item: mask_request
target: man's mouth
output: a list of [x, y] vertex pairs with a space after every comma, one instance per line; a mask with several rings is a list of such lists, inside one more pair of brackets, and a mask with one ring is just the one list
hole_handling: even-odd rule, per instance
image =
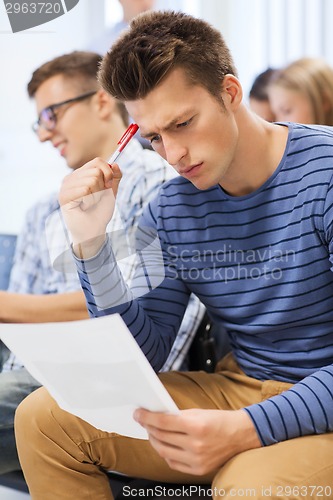
[[54, 146], [59, 152], [61, 156], [64, 156], [65, 150], [65, 142], [61, 142], [54, 144]]
[[183, 168], [179, 170], [179, 174], [182, 176], [190, 176], [196, 174], [200, 167], [202, 166], [203, 162]]

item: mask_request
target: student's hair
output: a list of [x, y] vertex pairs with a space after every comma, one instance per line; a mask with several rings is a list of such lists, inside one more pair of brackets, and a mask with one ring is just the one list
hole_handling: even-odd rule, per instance
[[325, 125], [333, 125], [333, 68], [320, 58], [302, 58], [293, 62], [287, 66], [275, 72], [270, 81], [270, 85], [298, 92], [308, 98], [312, 106], [315, 123]]
[[259, 101], [269, 101], [268, 90], [268, 86], [272, 77], [276, 71], [275, 69], [271, 68], [267, 68], [266, 70], [257, 75], [253, 82], [253, 83], [249, 92], [249, 97], [255, 99]]
[[[99, 84], [97, 79], [97, 75], [102, 58], [102, 56], [94, 52], [82, 51], [73, 51], [73, 52], [59, 56], [45, 63], [35, 70], [27, 86], [28, 94], [30, 98], [34, 97], [38, 89], [45, 81], [54, 76], [58, 75], [62, 75], [69, 81], [77, 86], [79, 92], [84, 93], [99, 88]], [[117, 106], [118, 111], [126, 126], [128, 122], [128, 115], [124, 105], [118, 101]]]
[[112, 95], [120, 100], [129, 101], [143, 98], [176, 68], [182, 68], [189, 82], [203, 87], [222, 104], [221, 96], [222, 82], [226, 74], [238, 75], [230, 53], [219, 31], [204, 21], [180, 12], [164, 11], [142, 13], [131, 22], [130, 27], [112, 46], [109, 52], [104, 56], [98, 76], [101, 85]]

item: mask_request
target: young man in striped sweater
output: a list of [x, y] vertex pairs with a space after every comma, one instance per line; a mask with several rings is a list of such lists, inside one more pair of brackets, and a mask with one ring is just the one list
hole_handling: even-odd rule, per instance
[[[132, 22], [131, 28], [104, 58], [99, 77], [104, 88], [123, 102], [140, 127], [141, 136], [149, 138], [155, 150], [174, 167], [181, 176], [168, 182], [144, 212], [141, 223], [145, 235], [157, 233], [164, 261], [162, 270], [156, 267], [156, 254], [151, 257], [151, 269], [137, 270], [137, 278], [124, 298], [125, 285], [115, 264], [111, 244], [103, 235], [112, 210], [106, 213], [102, 202], [91, 204], [89, 212], [100, 221], [99, 227], [90, 228], [89, 214], [78, 206], [74, 213], [66, 208], [76, 197], [110, 187], [117, 193], [119, 169], [97, 159], [77, 171], [63, 183], [60, 199], [74, 242], [74, 252], [80, 278], [87, 283], [86, 294], [93, 316], [119, 312], [154, 368], [158, 371], [168, 353], [192, 291], [203, 301], [214, 320], [223, 323], [229, 334], [233, 352], [221, 361], [215, 374], [175, 372], [159, 376], [181, 410], [177, 416], [136, 410], [135, 418], [149, 431], [149, 443], [102, 432], [60, 409], [44, 388], [22, 402], [17, 414], [17, 435], [20, 458], [34, 500], [74, 498], [79, 489], [81, 499], [104, 499], [112, 497], [103, 469], [114, 469], [129, 475], [174, 482], [212, 482], [214, 497], [237, 498], [248, 495], [254, 498], [309, 498], [332, 495], [333, 446], [333, 310], [331, 302], [333, 291], [332, 257], [333, 233], [333, 130], [323, 127], [267, 123], [252, 113], [242, 102], [242, 89], [230, 54], [220, 34], [205, 22], [180, 13], [161, 12], [143, 15]], [[161, 286], [142, 285], [148, 273], [161, 275]], [[97, 284], [106, 272], [110, 273], [108, 285], [102, 288]], [[119, 301], [114, 305], [117, 289]]]

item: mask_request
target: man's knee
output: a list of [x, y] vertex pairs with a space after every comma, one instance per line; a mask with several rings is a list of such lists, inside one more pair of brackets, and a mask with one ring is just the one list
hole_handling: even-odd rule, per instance
[[249, 471], [244, 471], [234, 464], [227, 463], [216, 475], [212, 483], [212, 493], [214, 499], [223, 498], [227, 499], [238, 498], [250, 498], [258, 500], [262, 498], [264, 493], [262, 490], [263, 482], [263, 478], [258, 476], [253, 470], [249, 473]]
[[[332, 479], [333, 463], [332, 454], [333, 434], [307, 436], [286, 441], [270, 446], [249, 450], [236, 456], [224, 465], [216, 475], [212, 483], [214, 498], [252, 498], [257, 500], [267, 498], [281, 500], [290, 498], [297, 499], [310, 498], [312, 485], [316, 485], [318, 491], [329, 491], [331, 496], [333, 486]], [[317, 450], [315, 457], [313, 450]]]
[[22, 434], [29, 436], [29, 439], [33, 439], [34, 431], [44, 429], [42, 428], [47, 428], [49, 420], [51, 417], [50, 406], [49, 402], [53, 401], [51, 397], [44, 387], [41, 387], [26, 397], [18, 406], [15, 413], [15, 430], [16, 438], [19, 439]]

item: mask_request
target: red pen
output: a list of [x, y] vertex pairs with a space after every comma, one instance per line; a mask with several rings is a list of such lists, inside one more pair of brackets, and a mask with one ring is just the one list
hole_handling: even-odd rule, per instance
[[109, 165], [111, 166], [118, 158], [128, 143], [132, 138], [135, 134], [139, 128], [137, 124], [131, 124], [127, 129], [123, 135], [118, 142], [118, 146], [116, 150], [108, 161]]

